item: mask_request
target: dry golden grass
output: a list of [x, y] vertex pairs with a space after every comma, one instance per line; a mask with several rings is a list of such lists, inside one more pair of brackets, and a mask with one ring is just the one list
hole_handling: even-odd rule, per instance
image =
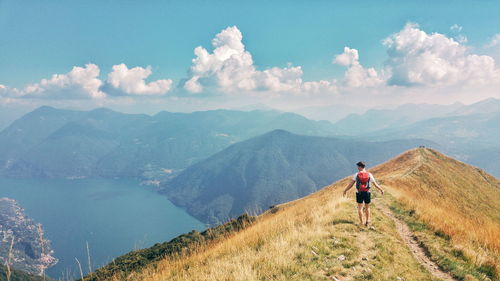
[[372, 172], [377, 175], [386, 187], [397, 199], [416, 212], [419, 218], [432, 227], [451, 237], [453, 243], [472, 260], [479, 264], [486, 263], [494, 265], [498, 274], [500, 270], [500, 182], [495, 178], [478, 169], [447, 157], [440, 153], [430, 149], [414, 149], [394, 159], [374, 168]]
[[[159, 281], [169, 280], [327, 280], [328, 276], [336, 276], [344, 280], [395, 280], [399, 275], [406, 280], [435, 280], [426, 272], [422, 271], [419, 265], [413, 258], [394, 228], [393, 222], [375, 210], [373, 220], [377, 230], [373, 231], [357, 226], [357, 212], [353, 199], [341, 198], [341, 192], [345, 185], [344, 181], [305, 198], [279, 206], [279, 211], [275, 213], [269, 211], [259, 217], [259, 221], [252, 226], [197, 254], [182, 258], [163, 260], [156, 269], [151, 268], [128, 279], [133, 280]], [[347, 258], [342, 261], [337, 258], [342, 255]]]
[[[341, 193], [349, 179], [345, 179], [303, 198], [283, 204], [259, 216], [257, 222], [238, 233], [200, 249], [191, 255], [167, 258], [154, 267], [148, 267], [144, 271], [131, 274], [127, 280], [163, 281], [169, 280], [325, 280], [330, 276], [336, 276], [343, 280], [394, 280], [399, 276], [407, 280], [434, 280], [415, 260], [397, 233], [393, 221], [372, 208], [375, 231], [368, 231], [357, 226], [357, 216], [353, 198], [342, 198]], [[384, 164], [375, 167], [372, 172], [394, 196], [415, 210], [422, 219], [431, 226], [446, 233], [468, 255], [480, 252], [482, 256], [478, 263], [492, 261], [498, 265], [499, 232], [498, 180], [476, 169], [427, 149], [417, 149], [408, 152]], [[341, 255], [347, 257], [343, 262], [337, 258]], [[376, 199], [374, 204], [381, 204], [382, 200]]]
[[[290, 266], [290, 263], [297, 254], [303, 243], [313, 236], [329, 235], [323, 232], [320, 221], [324, 221], [332, 217], [341, 202], [345, 201], [337, 190], [335, 196], [322, 196], [318, 193], [305, 198], [278, 206], [275, 212], [268, 211], [260, 216], [258, 222], [240, 232], [193, 255], [179, 259], [167, 259], [160, 263], [156, 269], [151, 269], [138, 276], [137, 280], [147, 280], [163, 280], [167, 279], [174, 280], [258, 280], [263, 278], [267, 280], [287, 280], [280, 272]], [[275, 279], [271, 276], [282, 276], [282, 278]]]

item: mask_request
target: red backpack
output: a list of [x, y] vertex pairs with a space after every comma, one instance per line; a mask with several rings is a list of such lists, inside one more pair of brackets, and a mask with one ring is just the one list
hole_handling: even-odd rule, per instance
[[359, 192], [365, 192], [369, 191], [370, 187], [370, 176], [368, 172], [358, 172], [357, 176], [356, 177], [356, 187]]

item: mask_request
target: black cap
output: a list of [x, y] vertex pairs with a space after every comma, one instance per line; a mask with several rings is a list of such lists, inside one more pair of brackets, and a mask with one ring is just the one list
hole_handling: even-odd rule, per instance
[[361, 161], [355, 164], [360, 167], [365, 168], [365, 163]]

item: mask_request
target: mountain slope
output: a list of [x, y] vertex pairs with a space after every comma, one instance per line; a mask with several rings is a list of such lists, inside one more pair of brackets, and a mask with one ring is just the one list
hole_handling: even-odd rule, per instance
[[396, 198], [408, 208], [417, 213], [420, 220], [434, 229], [438, 230], [452, 238], [453, 243], [459, 247], [467, 257], [474, 257], [477, 263], [485, 263], [496, 267], [497, 274], [500, 268], [500, 204], [500, 181], [482, 170], [450, 158], [433, 150], [415, 150], [375, 168], [373, 172], [380, 176]]
[[188, 113], [179, 113], [161, 112], [154, 116], [139, 114], [125, 114], [102, 108], [89, 111], [80, 111], [62, 110], [44, 106], [22, 117], [0, 133], [0, 174], [21, 177], [144, 177], [150, 179], [162, 179], [169, 176], [172, 171], [182, 169], [211, 155], [236, 142], [276, 129], [283, 128], [300, 134], [329, 135], [334, 133], [332, 126], [329, 122], [313, 121], [296, 114], [273, 111], [258, 111], [246, 112], [226, 110], [217, 110]]
[[149, 171], [160, 171], [159, 176], [164, 175], [161, 171], [183, 169], [210, 156], [234, 143], [262, 134], [275, 129], [284, 129], [292, 132], [309, 135], [330, 135], [335, 132], [329, 122], [313, 121], [296, 114], [273, 111], [256, 111], [246, 112], [227, 110], [212, 110], [206, 111], [189, 113], [181, 113], [161, 112], [153, 117], [152, 122], [140, 128], [134, 137], [122, 142], [119, 147], [100, 161], [98, 168], [104, 176], [110, 175], [127, 176], [140, 176]]
[[5, 162], [20, 155], [21, 155], [43, 140], [56, 130], [65, 124], [80, 117], [81, 113], [79, 112], [67, 110], [60, 110], [47, 106], [43, 106], [25, 115], [11, 124], [9, 127], [0, 132], [0, 161]]
[[413, 140], [382, 142], [369, 142], [344, 140], [333, 138], [296, 135], [283, 130], [276, 130], [258, 137], [235, 144], [203, 161], [190, 167], [174, 178], [162, 185], [163, 191], [174, 204], [186, 208], [191, 215], [209, 224], [216, 224], [237, 216], [245, 211], [253, 214], [262, 212], [270, 206], [299, 198], [311, 193], [328, 184], [333, 180], [337, 180], [351, 173], [353, 164], [362, 159], [371, 164], [377, 164], [415, 146], [432, 144], [423, 140]]
[[498, 180], [478, 169], [447, 157], [431, 149], [414, 149], [370, 170], [389, 193], [381, 197], [375, 192], [372, 207], [374, 230], [356, 226], [357, 218], [352, 192], [347, 199], [341, 195], [348, 179], [342, 180], [301, 199], [276, 206], [258, 217], [254, 223], [236, 233], [209, 245], [194, 247], [188, 254], [176, 254], [132, 272], [108, 280], [326, 280], [436, 280], [440, 280], [428, 272], [418, 263], [397, 231], [393, 221], [376, 207], [391, 206], [396, 215], [410, 217], [410, 226], [420, 246], [441, 269], [449, 272], [456, 280], [497, 280], [499, 272], [499, 258], [500, 208], [498, 204], [500, 184]]

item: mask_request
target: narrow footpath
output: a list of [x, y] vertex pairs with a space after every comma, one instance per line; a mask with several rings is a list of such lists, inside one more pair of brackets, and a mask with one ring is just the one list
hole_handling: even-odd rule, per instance
[[431, 260], [415, 238], [412, 232], [409, 228], [406, 223], [397, 218], [387, 206], [380, 201], [374, 206], [379, 210], [385, 215], [393, 220], [396, 226], [396, 228], [401, 237], [409, 248], [416, 260], [430, 272], [434, 276], [443, 280], [448, 281], [456, 281], [450, 274], [446, 272], [441, 270], [437, 264]]

